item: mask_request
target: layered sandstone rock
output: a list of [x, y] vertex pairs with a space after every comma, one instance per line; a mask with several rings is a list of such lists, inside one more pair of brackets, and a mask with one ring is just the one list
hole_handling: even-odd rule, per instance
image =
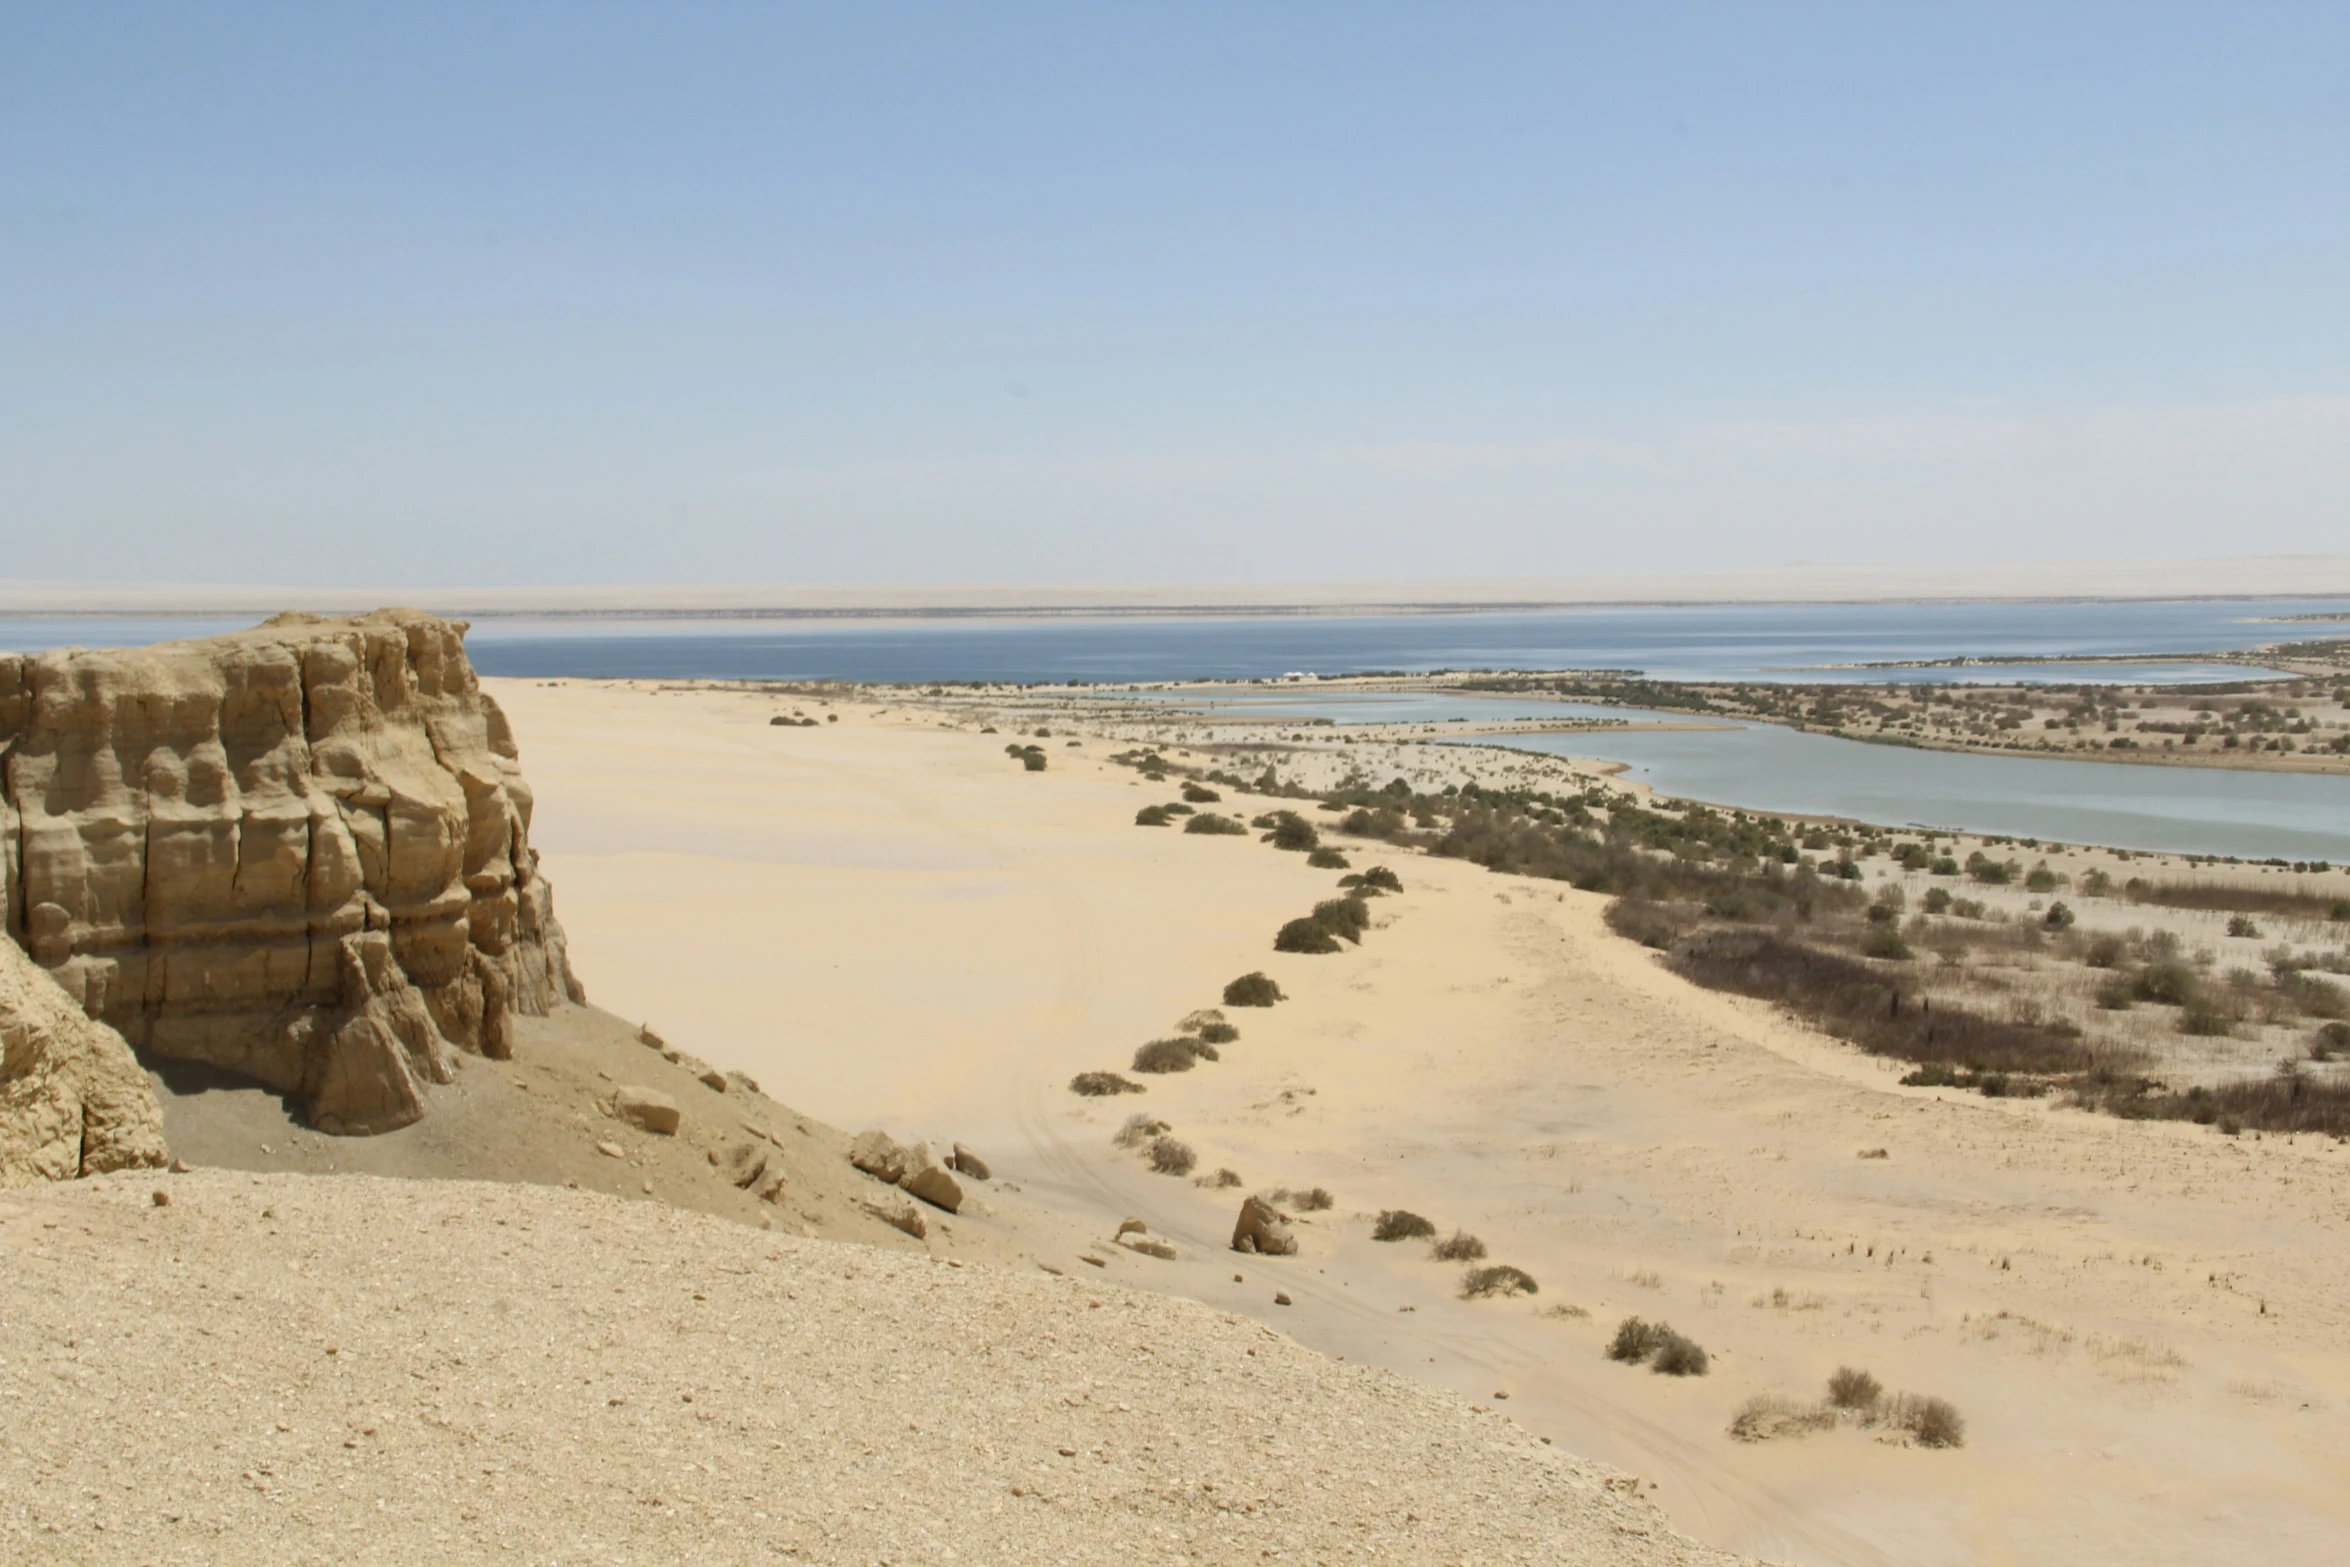
[[151, 1085], [119, 1033], [87, 1018], [66, 993], [10, 942], [0, 941], [0, 1188], [164, 1163], [166, 1155], [159, 1109]]
[[0, 657], [0, 880], [8, 931], [84, 1009], [154, 1056], [209, 1062], [296, 1097], [323, 1130], [388, 1131], [423, 1114], [425, 1083], [448, 1080], [456, 1051], [508, 1054], [508, 1011], [541, 1015], [562, 998], [581, 999], [527, 835], [531, 803], [505, 717], [480, 688], [463, 650], [463, 626], [409, 610], [337, 620], [287, 614], [251, 631], [142, 649]]

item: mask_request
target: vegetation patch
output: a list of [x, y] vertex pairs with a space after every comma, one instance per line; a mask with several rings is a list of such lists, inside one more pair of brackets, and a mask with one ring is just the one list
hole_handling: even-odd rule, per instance
[[1252, 972], [1227, 984], [1222, 993], [1223, 1005], [1238, 1007], [1270, 1007], [1286, 998], [1277, 983], [1262, 972]]
[[1381, 1211], [1375, 1221], [1371, 1237], [1376, 1241], [1387, 1242], [1434, 1237], [1437, 1229], [1431, 1220], [1408, 1210], [1392, 1209]]
[[1144, 1086], [1113, 1072], [1103, 1071], [1089, 1071], [1077, 1074], [1069, 1083], [1070, 1091], [1081, 1096], [1097, 1097], [1146, 1092]]

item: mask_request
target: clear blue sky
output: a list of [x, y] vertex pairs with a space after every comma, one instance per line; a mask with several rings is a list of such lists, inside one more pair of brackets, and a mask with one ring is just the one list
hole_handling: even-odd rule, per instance
[[1407, 5], [60, 5], [4, 0], [0, 24], [0, 577], [401, 585], [591, 582], [1384, 579], [1778, 563], [2121, 558], [2350, 549], [2350, 4]]

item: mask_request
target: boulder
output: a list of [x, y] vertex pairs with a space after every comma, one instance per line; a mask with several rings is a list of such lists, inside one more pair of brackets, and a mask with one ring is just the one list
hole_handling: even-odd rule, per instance
[[1263, 1199], [1251, 1195], [1242, 1204], [1231, 1244], [1235, 1251], [1267, 1255], [1294, 1255], [1298, 1244], [1283, 1215]]
[[88, 1018], [70, 995], [14, 944], [0, 937], [0, 1188], [73, 1178], [129, 1168], [162, 1167], [169, 1161], [153, 1086], [118, 1032]]
[[937, 1163], [930, 1163], [905, 1175], [900, 1184], [906, 1191], [925, 1202], [949, 1212], [958, 1212], [963, 1200], [962, 1188], [953, 1175]]
[[513, 1014], [544, 1015], [561, 1000], [583, 1001], [528, 833], [532, 801], [505, 716], [480, 687], [464, 653], [464, 625], [412, 611], [388, 610], [341, 620], [289, 614], [246, 632], [130, 650], [67, 649], [0, 660], [0, 909], [21, 911], [22, 944], [84, 1012], [151, 1056], [207, 1062], [290, 1097], [321, 1130], [377, 1133], [415, 1121], [456, 1052], [508, 1056]]
[[865, 1211], [885, 1223], [917, 1239], [927, 1237], [927, 1222], [918, 1208], [900, 1197], [868, 1198], [863, 1204]]
[[908, 1173], [908, 1152], [885, 1133], [877, 1130], [869, 1130], [857, 1135], [852, 1141], [848, 1154], [849, 1162], [859, 1170], [894, 1185]]
[[720, 1166], [735, 1186], [744, 1189], [751, 1189], [765, 1173], [769, 1160], [768, 1152], [755, 1143], [737, 1143], [720, 1158]]
[[614, 1099], [614, 1113], [620, 1119], [649, 1132], [664, 1135], [675, 1135], [681, 1123], [681, 1112], [675, 1100], [666, 1094], [646, 1087], [632, 1085], [619, 1088]]
[[958, 1174], [980, 1181], [991, 1180], [991, 1169], [985, 1161], [966, 1146], [958, 1142], [953, 1145], [952, 1153], [948, 1161], [948, 1167]]
[[703, 1065], [696, 1073], [697, 1078], [706, 1086], [719, 1093], [726, 1093], [729, 1085], [727, 1075], [714, 1067]]

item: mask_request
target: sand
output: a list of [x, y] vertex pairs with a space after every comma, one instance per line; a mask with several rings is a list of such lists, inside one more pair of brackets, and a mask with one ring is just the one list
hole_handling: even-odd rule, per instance
[[1547, 1447], [1501, 1417], [1369, 1367], [1336, 1364], [1242, 1317], [1102, 1283], [772, 1235], [702, 1214], [536, 1185], [202, 1172], [99, 1180], [0, 1196], [0, 1561], [34, 1563], [994, 1563], [1528, 1562], [1689, 1567], [1728, 1560], [1673, 1536], [1626, 1480]]
[[[2323, 1141], [2260, 1140], [1897, 1086], [1889, 1069], [1743, 1001], [1693, 990], [1602, 927], [1600, 898], [1381, 850], [1406, 881], [1360, 949], [1322, 959], [1272, 954], [1270, 932], [1329, 893], [1333, 877], [1256, 842], [1134, 828], [1133, 810], [1166, 794], [1103, 760], [1112, 744], [1048, 739], [1049, 771], [1024, 773], [986, 736], [913, 706], [836, 704], [839, 723], [771, 729], [771, 703], [728, 692], [500, 682], [540, 804], [535, 828], [582, 973], [599, 999], [836, 1124], [982, 1138], [1013, 1183], [1085, 1223], [1134, 1213], [1178, 1247], [1174, 1262], [1118, 1254], [1105, 1275], [1278, 1324], [1306, 1344], [1505, 1406], [1526, 1431], [1636, 1473], [1678, 1528], [1721, 1548], [1805, 1562], [2336, 1561], [2350, 1550], [2343, 1326], [2350, 1285], [2341, 1153]], [[1737, 1406], [1759, 1392], [1813, 1397], [1839, 1363], [1865, 1366], [1891, 1387], [1952, 1398], [1970, 1425], [1964, 1449], [1925, 1451], [1852, 1428], [1753, 1446], [1725, 1434]], [[1338, 1206], [1304, 1218], [1299, 1258], [1237, 1260], [1223, 1249], [1237, 1195], [1151, 1174], [1110, 1135], [1138, 1107], [1257, 1189], [1323, 1184]], [[1273, 1012], [1244, 1012], [1223, 1061], [1120, 1101], [1078, 1101], [1061, 1086], [1079, 1068], [1114, 1067], [1241, 971], [1265, 968], [1296, 998]], [[1533, 1299], [1458, 1301], [1455, 1268], [1367, 1239], [1370, 1216], [1393, 1205], [1466, 1227], [1542, 1283]], [[1714, 1353], [1712, 1375], [1682, 1382], [1606, 1362], [1600, 1346], [1624, 1314], [1667, 1318]]]

